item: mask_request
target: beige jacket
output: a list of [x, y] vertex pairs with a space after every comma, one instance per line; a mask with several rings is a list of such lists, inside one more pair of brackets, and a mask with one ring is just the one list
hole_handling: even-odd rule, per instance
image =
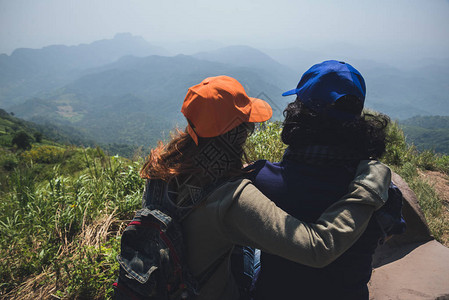
[[[187, 263], [194, 276], [198, 276], [206, 271], [225, 255], [230, 254], [234, 245], [246, 245], [256, 247], [264, 251], [282, 256], [295, 262], [314, 267], [322, 267], [328, 265], [351, 246], [365, 230], [372, 213], [384, 204], [388, 196], [387, 192], [391, 177], [389, 168], [376, 161], [364, 161], [359, 164], [356, 177], [348, 188], [348, 194], [331, 206], [321, 215], [316, 224], [308, 224], [294, 218], [279, 208], [267, 198], [248, 180], [242, 179], [227, 183], [212, 193], [205, 202], [193, 211], [183, 222], [187, 252]], [[230, 271], [230, 261], [229, 256], [220, 265], [203, 286], [197, 299], [238, 299], [238, 290]]]

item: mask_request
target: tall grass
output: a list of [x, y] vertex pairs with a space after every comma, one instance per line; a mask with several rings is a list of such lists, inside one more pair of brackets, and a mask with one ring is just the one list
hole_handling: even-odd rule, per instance
[[[23, 165], [17, 167], [10, 173], [9, 182], [10, 190], [1, 194], [0, 201], [0, 286], [2, 295], [6, 294], [24, 281], [27, 277], [42, 273], [49, 275], [41, 280], [54, 285], [54, 294], [60, 297], [86, 297], [90, 299], [101, 297], [111, 292], [104, 288], [112, 284], [115, 261], [115, 253], [118, 247], [117, 237], [109, 236], [118, 229], [112, 220], [119, 218], [127, 218], [141, 203], [141, 195], [143, 188], [143, 182], [138, 175], [139, 163], [127, 161], [118, 157], [106, 157], [100, 149], [88, 149], [83, 151], [83, 161], [77, 162], [88, 166], [82, 171], [69, 175], [60, 174], [60, 165], [53, 165], [51, 178], [41, 181], [34, 171], [37, 166], [32, 160]], [[97, 235], [100, 230], [103, 235]], [[66, 284], [60, 286], [61, 281]], [[88, 232], [96, 238], [89, 236]]]

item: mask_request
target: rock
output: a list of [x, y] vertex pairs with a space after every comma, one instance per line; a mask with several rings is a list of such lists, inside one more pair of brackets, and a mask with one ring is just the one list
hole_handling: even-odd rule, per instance
[[449, 299], [449, 249], [436, 241], [436, 239], [431, 241], [422, 243], [413, 243], [392, 249], [390, 259], [386, 260], [384, 264], [374, 269], [371, 279], [368, 286], [370, 291], [370, 299], [380, 300], [395, 299], [413, 300], [414, 299]]
[[449, 249], [433, 239], [422, 211], [417, 200], [416, 196], [406, 183], [399, 175], [394, 173], [392, 179], [395, 184], [399, 187], [404, 197], [403, 216], [407, 223], [407, 229], [404, 234], [393, 237], [383, 245], [378, 247], [373, 258], [373, 274], [369, 284], [370, 298], [378, 300], [399, 299], [409, 300], [416, 299], [449, 299]]

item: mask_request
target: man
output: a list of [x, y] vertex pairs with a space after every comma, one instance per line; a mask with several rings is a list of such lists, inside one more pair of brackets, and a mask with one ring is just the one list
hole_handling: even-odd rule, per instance
[[[281, 162], [257, 161], [252, 167], [253, 171], [250, 176], [256, 186], [280, 207], [295, 217], [313, 223], [323, 211], [344, 194], [353, 176], [358, 162], [363, 159], [378, 159], [385, 151], [385, 129], [389, 120], [385, 115], [362, 114], [366, 91], [364, 79], [358, 71], [347, 63], [336, 61], [326, 61], [310, 68], [302, 77], [296, 89], [286, 92], [282, 96], [297, 95], [296, 100], [288, 105], [284, 112], [285, 118], [282, 134], [282, 140], [288, 147]], [[256, 299], [369, 299], [367, 284], [371, 275], [372, 255], [377, 245], [389, 234], [402, 232], [405, 226], [400, 213], [401, 205], [399, 200], [380, 212], [371, 219], [368, 228], [358, 241], [336, 261], [325, 268], [319, 269], [297, 264], [268, 253], [262, 253], [261, 260], [262, 268], [256, 287]], [[401, 193], [392, 188], [391, 193]], [[387, 220], [388, 225], [382, 224]]]

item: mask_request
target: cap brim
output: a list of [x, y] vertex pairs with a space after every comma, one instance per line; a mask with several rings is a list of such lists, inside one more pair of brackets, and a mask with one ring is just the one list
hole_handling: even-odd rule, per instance
[[249, 97], [252, 103], [251, 106], [252, 106], [248, 121], [249, 122], [263, 122], [269, 120], [272, 116], [272, 109], [270, 105], [265, 101], [261, 99]]
[[288, 91], [283, 93], [282, 96], [287, 96], [296, 94], [298, 91], [298, 89], [293, 89]]

